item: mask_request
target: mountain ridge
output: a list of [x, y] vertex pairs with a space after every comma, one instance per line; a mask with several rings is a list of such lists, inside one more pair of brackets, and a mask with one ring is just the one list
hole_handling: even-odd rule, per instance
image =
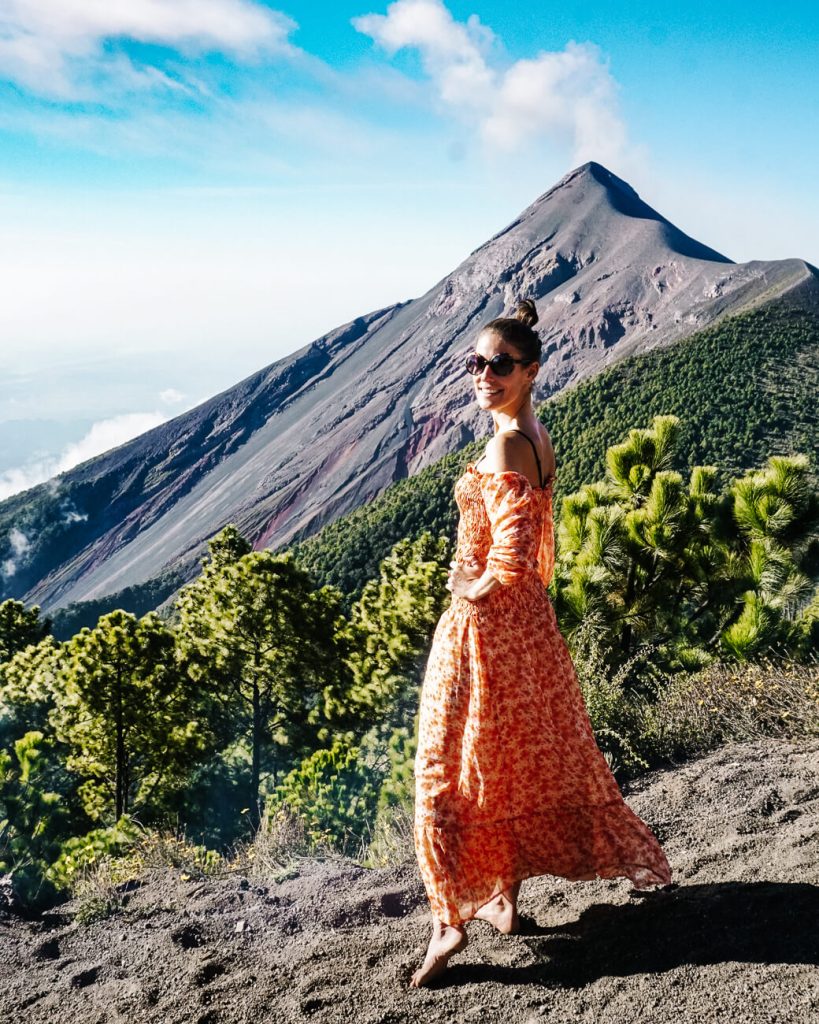
[[[585, 174], [590, 175], [606, 189], [612, 200], [617, 200], [625, 196], [625, 202], [613, 202], [615, 209], [627, 216], [657, 221], [667, 226], [691, 251], [683, 254], [698, 258], [710, 259], [718, 262], [735, 263], [731, 259], [687, 235], [675, 225], [643, 200], [631, 185], [596, 161], [589, 161], [568, 172], [554, 185], [540, 196], [513, 222], [490, 239], [483, 245], [487, 245], [518, 224], [528, 211], [533, 210], [561, 189], [565, 189]], [[479, 251], [483, 246], [471, 254]]]
[[[671, 343], [720, 318], [778, 298], [819, 308], [819, 273], [803, 260], [735, 262], [690, 238], [645, 203], [629, 185], [592, 160], [570, 172], [424, 294], [359, 316], [251, 375], [196, 407], [36, 488], [0, 503], [0, 538], [17, 528], [30, 545], [2, 586], [4, 592], [49, 609], [112, 592], [178, 567], [193, 575], [208, 538], [230, 520], [259, 548], [281, 544], [316, 529], [486, 431], [487, 415], [476, 408], [462, 368], [463, 347], [481, 324], [509, 309], [524, 294], [538, 302], [544, 356], [533, 399], [537, 402], [625, 356]], [[56, 526], [41, 524], [47, 507]]]

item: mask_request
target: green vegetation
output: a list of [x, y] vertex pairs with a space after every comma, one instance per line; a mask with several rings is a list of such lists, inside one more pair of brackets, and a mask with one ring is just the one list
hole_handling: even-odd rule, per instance
[[[338, 588], [316, 585], [290, 553], [254, 552], [232, 524], [211, 540], [200, 576], [181, 590], [168, 622], [115, 609], [62, 643], [44, 631], [36, 610], [10, 600], [0, 606], [0, 868], [11, 872], [19, 896], [33, 906], [74, 890], [86, 921], [115, 912], [121, 904], [116, 883], [149, 845], [186, 851], [188, 870], [226, 869], [234, 843], [259, 864], [281, 862], [282, 830], [296, 822], [300, 849], [359, 851], [373, 864], [407, 849], [411, 828], [419, 688], [434, 626], [447, 602], [446, 567], [451, 551], [446, 535], [398, 541], [345, 616]], [[566, 496], [556, 530], [558, 549], [551, 591], [561, 630], [568, 639], [595, 734], [614, 771], [624, 778], [738, 734], [819, 735], [819, 681], [813, 656], [819, 605], [814, 581], [819, 503], [804, 455], [771, 456], [765, 465], [721, 484], [715, 467], [694, 466], [687, 478], [677, 468], [682, 424], [666, 414], [607, 449], [605, 477]], [[161, 838], [182, 827], [185, 840]]]
[[0, 871], [10, 871], [19, 896], [33, 906], [70, 887], [81, 893], [88, 921], [112, 908], [111, 879], [119, 876], [110, 863], [131, 857], [144, 829], [161, 834], [182, 826], [201, 862], [220, 855], [197, 841], [224, 849], [259, 832], [260, 822], [296, 815], [312, 848], [328, 839], [359, 842], [377, 808], [381, 775], [389, 771], [388, 745], [394, 723], [413, 713], [419, 672], [432, 627], [447, 596], [442, 544], [425, 535], [417, 543], [400, 542], [346, 619], [339, 611], [341, 594], [329, 586], [316, 589], [291, 557], [253, 551], [232, 525], [212, 539], [200, 576], [180, 592], [169, 624], [151, 612], [139, 619], [119, 609], [101, 617], [95, 625], [62, 642], [43, 634], [36, 611], [12, 600], [0, 606], [0, 644], [9, 656], [0, 666]]
[[[673, 468], [687, 475], [699, 464], [715, 466], [715, 486], [777, 454], [805, 453], [810, 461], [809, 473], [816, 479], [819, 420], [815, 395], [819, 392], [819, 318], [813, 313], [775, 304], [724, 320], [665, 349], [625, 359], [543, 403], [536, 412], [549, 430], [558, 458], [555, 509], [558, 516], [564, 496], [602, 476], [606, 469], [606, 452], [635, 425], [660, 414], [675, 415], [680, 421]], [[317, 581], [336, 585], [352, 600], [375, 574], [379, 563], [399, 539], [416, 537], [424, 530], [454, 538], [458, 512], [451, 498], [453, 485], [468, 460], [478, 460], [486, 442], [481, 438], [409, 479], [398, 482], [379, 498], [332, 523], [315, 536], [287, 546]]]
[[[805, 453], [810, 458], [810, 473], [816, 477], [819, 421], [815, 396], [819, 388], [819, 318], [812, 312], [776, 303], [723, 320], [668, 347], [625, 359], [542, 403], [537, 412], [550, 431], [559, 461], [554, 507], [559, 515], [563, 496], [602, 476], [605, 470], [605, 452], [633, 426], [658, 414], [676, 415], [680, 421], [676, 468], [688, 474], [697, 463], [717, 466], [718, 484], [762, 462], [771, 454]], [[284, 547], [318, 584], [329, 584], [342, 591], [342, 606], [346, 614], [394, 545], [403, 539], [415, 539], [425, 532], [454, 539], [457, 514], [451, 488], [468, 460], [478, 460], [486, 442], [481, 438], [408, 479], [400, 480], [373, 501], [334, 521], [314, 536], [298, 538]], [[99, 497], [89, 489], [55, 494], [43, 485], [0, 503], [0, 552], [10, 544], [9, 537], [14, 527], [36, 539], [36, 563], [28, 563], [6, 584], [20, 594], [47, 563], [39, 537], [51, 538], [63, 554], [75, 541], [60, 531], [84, 529], [70, 510]], [[115, 607], [141, 616], [174, 593], [183, 580], [171, 572], [97, 600], [77, 602], [53, 612], [52, 634], [63, 640]]]
[[197, 579], [183, 589], [178, 599], [178, 657], [188, 678], [200, 689], [215, 694], [221, 713], [231, 724], [231, 734], [246, 737], [251, 761], [246, 800], [252, 825], [260, 822], [259, 790], [262, 772], [275, 774], [279, 765], [290, 763], [297, 754], [307, 755], [326, 735], [339, 697], [345, 688], [342, 644], [337, 641], [338, 593], [329, 588], [313, 591], [309, 576], [293, 564], [292, 556], [277, 557], [267, 552], [250, 552], [225, 556], [218, 548], [224, 532], [213, 547], [214, 557]]
[[717, 467], [695, 466], [687, 482], [674, 465], [680, 430], [676, 416], [656, 416], [651, 429], [632, 429], [624, 442], [607, 450], [607, 477], [566, 497], [557, 529], [558, 554], [553, 585], [556, 609], [563, 633], [570, 638], [582, 626], [593, 631], [619, 664], [630, 656], [637, 645], [653, 644], [656, 662], [673, 671], [704, 665], [716, 654], [745, 659], [772, 648], [799, 649], [805, 646], [808, 627], [796, 614], [811, 598], [814, 588], [809, 573], [816, 570], [819, 500], [809, 481], [805, 455], [771, 456], [764, 468], [731, 480], [719, 491]]
[[[477, 446], [443, 461], [289, 551], [254, 552], [232, 524], [212, 539], [199, 576], [178, 593], [169, 618], [114, 609], [60, 641], [50, 634], [37, 609], [11, 599], [0, 604], [0, 871], [10, 872], [18, 896], [34, 907], [70, 890], [80, 897], [84, 920], [95, 920], [121, 908], [120, 883], [157, 857], [190, 874], [219, 870], [287, 872], [289, 851], [351, 850], [375, 864], [410, 852], [418, 696], [433, 629], [450, 598], [445, 586], [456, 513], [451, 487]], [[557, 556], [550, 592], [600, 747], [621, 780], [733, 738], [819, 736], [819, 676], [814, 652], [819, 633], [819, 507], [812, 436], [799, 434], [814, 414], [795, 388], [787, 418], [764, 382], [785, 355], [805, 373], [817, 326], [797, 313], [764, 311], [728, 322], [671, 349], [625, 363], [547, 404], [548, 423], [559, 452], [562, 501], [556, 507]], [[698, 465], [692, 453], [704, 443], [710, 464]], [[712, 424], [719, 387], [725, 412]], [[651, 388], [664, 378], [668, 401]], [[753, 427], [739, 426], [748, 407]], [[728, 373], [722, 356], [744, 373]]]

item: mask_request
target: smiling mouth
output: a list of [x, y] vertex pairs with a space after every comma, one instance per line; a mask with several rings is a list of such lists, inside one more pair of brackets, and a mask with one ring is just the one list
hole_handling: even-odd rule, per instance
[[479, 389], [481, 394], [489, 396], [496, 394], [501, 393], [501, 389], [490, 390], [484, 389]]

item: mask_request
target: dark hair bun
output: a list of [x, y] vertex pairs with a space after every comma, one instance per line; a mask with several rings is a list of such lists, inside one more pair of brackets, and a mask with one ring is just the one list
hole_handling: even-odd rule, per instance
[[531, 327], [538, 322], [538, 315], [534, 301], [530, 299], [523, 299], [518, 303], [514, 318], [521, 321], [527, 326]]

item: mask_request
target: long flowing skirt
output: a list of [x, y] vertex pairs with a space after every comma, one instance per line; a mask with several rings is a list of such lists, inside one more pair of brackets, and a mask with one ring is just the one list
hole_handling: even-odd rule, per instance
[[418, 748], [415, 760], [415, 806], [414, 837], [419, 866], [433, 913], [445, 923], [457, 925], [473, 917], [478, 908], [516, 881], [545, 873], [577, 881], [626, 875], [638, 889], [671, 882], [668, 860], [650, 828], [629, 808], [595, 740], [568, 647], [557, 626], [554, 609], [540, 578], [534, 573], [514, 586], [500, 587], [476, 603], [455, 596], [436, 626], [421, 693]]

